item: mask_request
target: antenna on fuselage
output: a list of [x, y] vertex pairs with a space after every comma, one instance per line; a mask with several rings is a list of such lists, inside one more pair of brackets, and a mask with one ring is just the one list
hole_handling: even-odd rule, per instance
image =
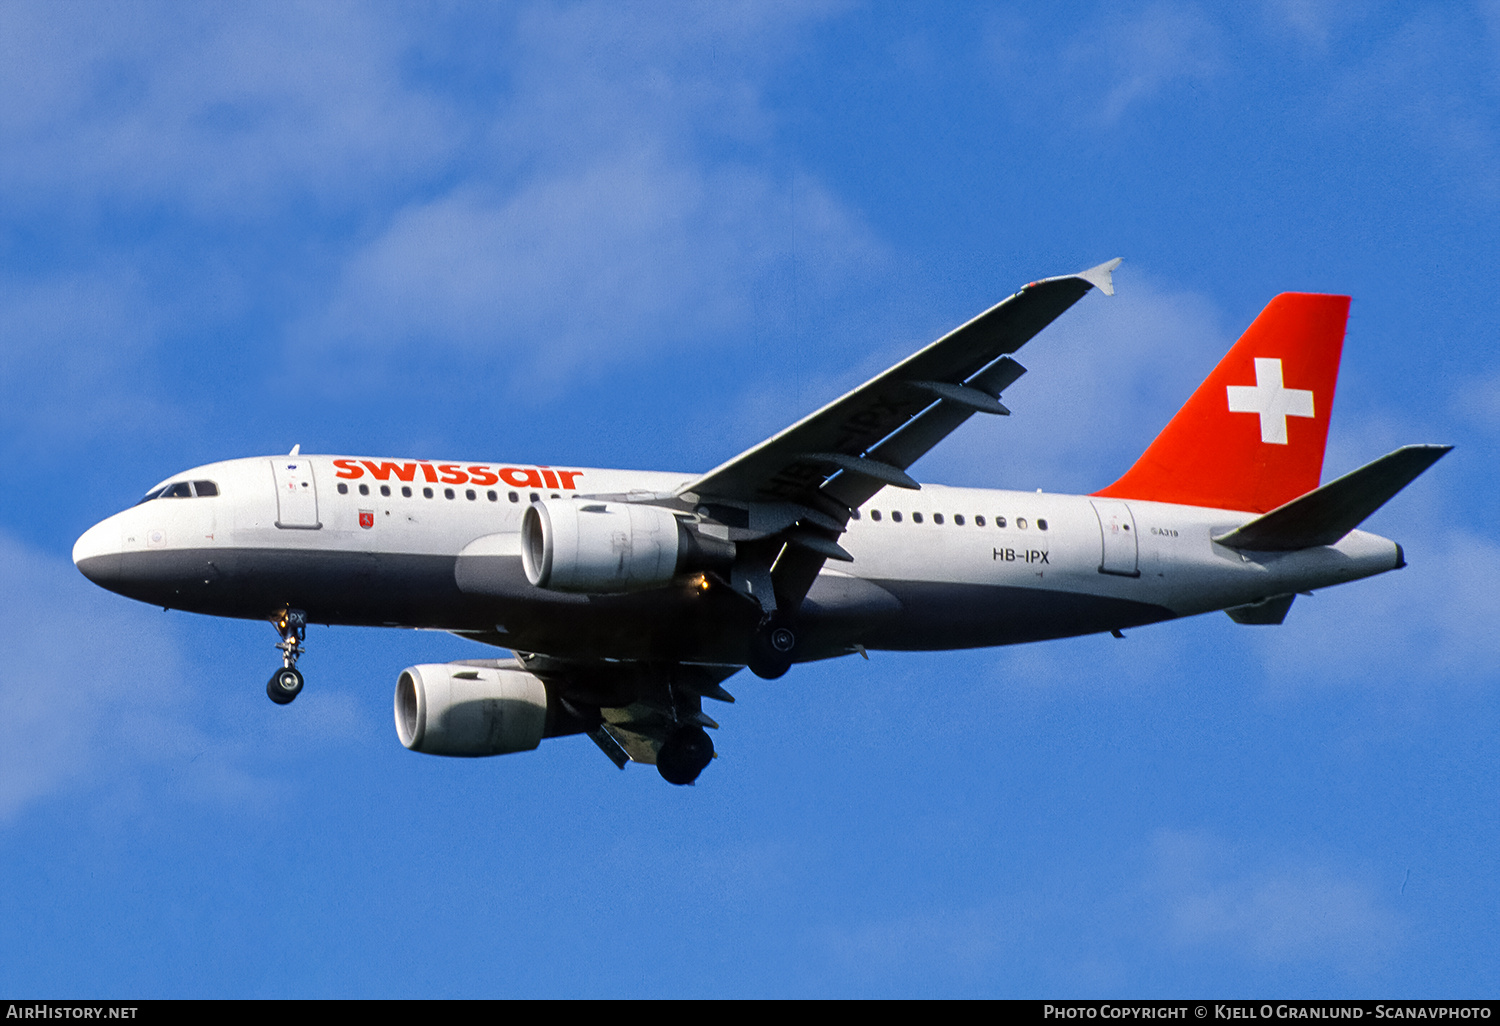
[[300, 451], [300, 443], [294, 444], [294, 445], [289, 454], [289, 456], [295, 456], [299, 455]]

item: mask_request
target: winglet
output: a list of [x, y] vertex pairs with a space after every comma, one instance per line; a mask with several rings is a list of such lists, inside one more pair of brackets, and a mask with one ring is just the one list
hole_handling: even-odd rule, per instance
[[1075, 277], [1082, 279], [1099, 290], [1107, 296], [1113, 296], [1115, 291], [1112, 280], [1112, 273], [1122, 262], [1122, 258], [1116, 258], [1076, 274]]

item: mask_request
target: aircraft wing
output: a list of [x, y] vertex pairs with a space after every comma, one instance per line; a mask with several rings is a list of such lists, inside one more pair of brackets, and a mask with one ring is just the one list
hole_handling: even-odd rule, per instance
[[849, 508], [858, 506], [883, 485], [918, 488], [904, 470], [976, 412], [1007, 414], [996, 397], [1025, 370], [1009, 357], [1092, 288], [1113, 295], [1111, 272], [1122, 262], [1118, 258], [1079, 273], [1036, 281], [873, 379], [686, 486], [683, 493], [742, 502], [792, 502], [846, 520]]
[[576, 719], [596, 745], [622, 770], [627, 761], [656, 765], [660, 749], [672, 735], [685, 727], [717, 729], [719, 724], [701, 710], [703, 697], [730, 703], [735, 699], [719, 685], [741, 668], [737, 665], [675, 663], [666, 665], [568, 659], [525, 653], [516, 653], [522, 666], [554, 688], [564, 710]]
[[[827, 559], [852, 560], [837, 542], [852, 512], [885, 486], [920, 488], [905, 470], [976, 412], [1007, 415], [999, 394], [1026, 371], [1010, 356], [1093, 288], [1113, 295], [1112, 273], [1122, 261], [1118, 258], [1081, 272], [1034, 282], [866, 383], [682, 488], [677, 494], [724, 523], [747, 530], [742, 541], [765, 538], [755, 562], [769, 569], [775, 605], [797, 607]], [[749, 588], [763, 596], [768, 589], [752, 582]]]

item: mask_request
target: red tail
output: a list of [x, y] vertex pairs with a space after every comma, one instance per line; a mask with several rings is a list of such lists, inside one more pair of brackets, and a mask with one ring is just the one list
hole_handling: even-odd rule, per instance
[[1265, 513], [1317, 487], [1319, 483], [1350, 297], [1286, 292], [1274, 298], [1126, 475], [1095, 495]]

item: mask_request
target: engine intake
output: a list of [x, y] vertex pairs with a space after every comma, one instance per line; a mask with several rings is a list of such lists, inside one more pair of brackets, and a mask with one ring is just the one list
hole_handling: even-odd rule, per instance
[[545, 735], [547, 722], [547, 693], [540, 678], [518, 669], [478, 667], [461, 664], [428, 664], [408, 668], [401, 673], [395, 693], [395, 722], [400, 740], [407, 749], [429, 754], [462, 757], [492, 756], [535, 749]]
[[667, 509], [653, 505], [582, 500], [535, 501], [524, 514], [521, 532], [521, 553], [526, 576], [533, 586], [566, 592], [608, 594], [645, 590], [665, 586], [678, 574], [730, 565], [736, 552], [732, 543], [698, 535]]

